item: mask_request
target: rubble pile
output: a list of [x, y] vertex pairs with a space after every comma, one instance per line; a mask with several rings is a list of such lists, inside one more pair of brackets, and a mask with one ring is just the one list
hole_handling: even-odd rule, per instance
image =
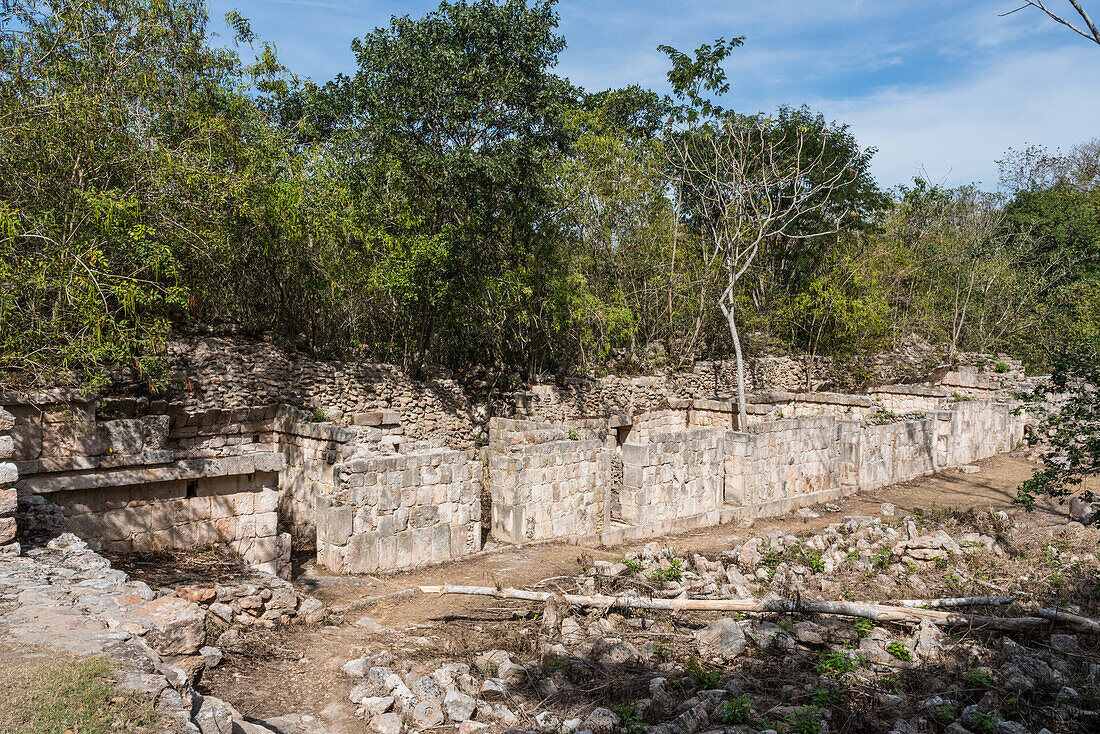
[[[880, 731], [896, 734], [1036, 734], [1100, 730], [1100, 639], [1093, 631], [1070, 635], [1055, 625], [1020, 633], [936, 625], [929, 619], [879, 624], [867, 618], [821, 614], [730, 615], [719, 612], [678, 612], [607, 608], [607, 596], [660, 599], [845, 599], [852, 588], [877, 589], [874, 600], [917, 608], [921, 601], [900, 595], [923, 589], [926, 605], [938, 606], [967, 593], [1006, 583], [981, 570], [993, 566], [1013, 572], [1035, 554], [1045, 584], [1063, 574], [1062, 593], [1090, 582], [1095, 599], [1082, 605], [1062, 598], [1061, 610], [1095, 615], [1100, 602], [1100, 563], [1096, 558], [1097, 530], [1076, 524], [1048, 529], [1043, 545], [1028, 553], [1008, 514], [987, 512], [955, 517], [941, 507], [897, 519], [892, 506], [883, 506], [883, 517], [850, 516], [806, 537], [777, 532], [749, 539], [720, 553], [684, 555], [655, 543], [615, 561], [585, 562], [576, 577], [551, 579], [544, 586], [554, 592], [543, 605], [516, 609], [517, 622], [536, 643], [531, 650], [492, 650], [453, 662], [411, 663], [386, 650], [347, 662], [343, 671], [352, 679], [351, 698], [369, 730], [380, 734], [447, 728], [466, 734], [483, 731], [655, 734]], [[967, 597], [965, 611], [1010, 618], [1028, 602], [1047, 602], [1025, 574], [996, 592], [1004, 596]]]

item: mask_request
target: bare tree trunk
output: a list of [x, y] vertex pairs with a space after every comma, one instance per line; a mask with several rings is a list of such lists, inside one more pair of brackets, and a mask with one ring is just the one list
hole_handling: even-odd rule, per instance
[[744, 369], [743, 354], [734, 315], [732, 301], [728, 307], [724, 299], [719, 303], [729, 326], [734, 347], [737, 373], [738, 424], [735, 430], [742, 431], [747, 431], [747, 414]]

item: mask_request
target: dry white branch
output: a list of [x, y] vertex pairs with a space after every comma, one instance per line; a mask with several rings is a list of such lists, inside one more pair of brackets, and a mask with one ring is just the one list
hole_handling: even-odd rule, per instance
[[[627, 596], [586, 595], [560, 595], [569, 605], [596, 608], [621, 608], [663, 611], [710, 611], [748, 613], [826, 614], [870, 619], [877, 622], [915, 623], [925, 618], [938, 626], [1011, 631], [1036, 630], [1058, 625], [1084, 632], [1100, 632], [1100, 621], [1045, 609], [1035, 610], [1036, 616], [997, 617], [942, 611], [937, 609], [858, 602], [795, 600], [781, 599], [767, 600], [745, 599], [657, 599]], [[550, 593], [504, 588], [452, 585], [419, 587], [423, 593], [476, 595], [536, 602], [543, 602], [552, 597]], [[906, 601], [911, 604], [950, 606], [943, 600]], [[976, 605], [998, 597], [969, 598]]]

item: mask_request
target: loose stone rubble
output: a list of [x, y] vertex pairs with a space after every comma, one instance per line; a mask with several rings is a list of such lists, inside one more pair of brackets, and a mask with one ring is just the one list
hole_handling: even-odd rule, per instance
[[[20, 644], [48, 646], [80, 656], [104, 656], [113, 662], [121, 689], [147, 694], [154, 700], [157, 712], [172, 724], [171, 731], [192, 734], [278, 734], [257, 722], [248, 722], [235, 708], [217, 698], [200, 695], [194, 688], [206, 667], [219, 665], [223, 651], [207, 643], [214, 634], [232, 640], [232, 625], [288, 622], [294, 613], [314, 620], [319, 610], [316, 600], [303, 599], [288, 583], [275, 577], [246, 587], [184, 588], [179, 591], [154, 590], [142, 582], [133, 580], [68, 532], [49, 541], [45, 546], [26, 548], [24, 556], [0, 555], [0, 633]], [[218, 619], [214, 607], [220, 604], [227, 609], [240, 608], [228, 621]], [[250, 607], [250, 597], [261, 601], [260, 607]], [[280, 609], [278, 618], [269, 613]], [[250, 612], [262, 609], [254, 618]]]
[[[558, 608], [551, 600], [544, 608], [517, 612], [538, 641], [535, 655], [497, 649], [476, 655], [471, 662], [441, 662], [433, 669], [405, 660], [386, 649], [344, 664], [358, 712], [372, 732], [413, 731], [449, 726], [460, 732], [499, 731], [575, 734], [583, 731], [669, 734], [833, 731], [832, 727], [899, 734], [938, 732], [986, 734], [1094, 731], [1100, 723], [1100, 660], [1094, 635], [1039, 632], [1016, 635], [939, 628], [930, 622], [877, 625], [868, 620], [822, 615], [770, 615], [742, 618], [700, 613], [679, 614]], [[655, 542], [617, 562], [597, 561], [572, 580], [558, 578], [553, 585], [564, 593], [638, 596], [641, 590], [655, 598], [840, 598], [844, 579], [859, 578], [887, 599], [923, 587], [932, 599], [944, 596], [943, 584], [989, 564], [1004, 564], [1022, 553], [1012, 545], [1020, 542], [1006, 513], [981, 513], [950, 523], [934, 511], [898, 518], [846, 517], [808, 538], [777, 532], [750, 539], [714, 556], [684, 556]], [[1072, 542], [1096, 550], [1098, 531], [1073, 524], [1048, 530], [1049, 566], [1100, 584], [1100, 564], [1094, 552], [1076, 555], [1055, 550]], [[1027, 579], [1010, 591], [1024, 600]], [[983, 611], [988, 614], [1008, 613], [1009, 606]], [[974, 577], [968, 589], [981, 588], [982, 580]], [[963, 529], [968, 522], [987, 532]]]

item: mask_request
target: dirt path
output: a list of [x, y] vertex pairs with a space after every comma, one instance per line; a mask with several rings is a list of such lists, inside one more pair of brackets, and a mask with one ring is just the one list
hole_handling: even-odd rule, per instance
[[[311, 629], [289, 628], [266, 640], [251, 654], [230, 655], [226, 664], [209, 673], [204, 686], [251, 716], [265, 718], [292, 712], [318, 714], [339, 732], [363, 732], [366, 726], [354, 717], [354, 707], [347, 698], [349, 684], [340, 671], [344, 661], [385, 648], [425, 663], [443, 654], [466, 659], [476, 652], [493, 648], [522, 649], [528, 641], [501, 639], [499, 622], [513, 617], [519, 605], [481, 597], [430, 597], [407, 591], [422, 585], [453, 583], [526, 587], [556, 576], [576, 573], [579, 558], [617, 560], [628, 550], [646, 545], [643, 541], [621, 548], [585, 549], [563, 543], [504, 549], [432, 568], [382, 577], [326, 577], [310, 566], [298, 581], [302, 586], [342, 612], [348, 624]], [[759, 521], [750, 527], [731, 525], [709, 528], [657, 540], [685, 552], [716, 552], [777, 529], [797, 534], [816, 532], [847, 515], [878, 515], [883, 502], [894, 503], [898, 517], [919, 508], [944, 507], [1005, 510], [1014, 515], [1022, 511], [1011, 504], [1019, 483], [1030, 475], [1034, 465], [1023, 459], [1003, 455], [981, 462], [979, 473], [965, 474], [958, 470], [858, 494], [836, 503], [839, 512], [816, 508], [819, 517], [790, 516]], [[1065, 512], [1056, 505], [1046, 505], [1029, 518], [1029, 522], [1048, 525]], [[365, 627], [354, 623], [364, 617], [372, 618], [382, 630], [364, 621]]]

